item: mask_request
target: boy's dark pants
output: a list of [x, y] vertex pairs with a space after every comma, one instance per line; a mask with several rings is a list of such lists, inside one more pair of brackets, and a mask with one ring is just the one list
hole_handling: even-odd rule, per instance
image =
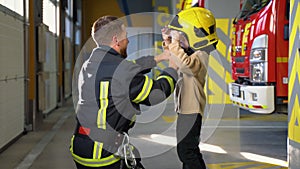
[[195, 114], [178, 114], [177, 125], [176, 129], [177, 139], [177, 151], [179, 158], [183, 164], [183, 169], [206, 169], [205, 163], [200, 152], [199, 146], [200, 138], [200, 134], [202, 122], [202, 118], [201, 114], [197, 113], [193, 113]]

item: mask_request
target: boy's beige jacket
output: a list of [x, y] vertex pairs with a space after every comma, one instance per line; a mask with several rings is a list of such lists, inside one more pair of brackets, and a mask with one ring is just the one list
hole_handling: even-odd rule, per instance
[[175, 60], [175, 62], [179, 68], [178, 70], [179, 78], [177, 82], [174, 94], [175, 96], [175, 111], [179, 113], [185, 114], [200, 113], [203, 117], [206, 101], [206, 96], [204, 92], [204, 88], [207, 71], [208, 61], [208, 53], [201, 51], [197, 51], [191, 55], [189, 57], [180, 46], [180, 44], [178, 40], [173, 39], [171, 44], [167, 45], [171, 54], [171, 59]]

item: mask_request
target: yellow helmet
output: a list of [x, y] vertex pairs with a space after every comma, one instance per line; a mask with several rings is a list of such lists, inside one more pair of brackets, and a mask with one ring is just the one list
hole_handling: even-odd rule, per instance
[[218, 42], [218, 39], [216, 31], [216, 24], [214, 16], [210, 10], [200, 7], [193, 7], [182, 11], [178, 13], [168, 26], [171, 29], [179, 31], [185, 34], [190, 46], [193, 50], [198, 50]]

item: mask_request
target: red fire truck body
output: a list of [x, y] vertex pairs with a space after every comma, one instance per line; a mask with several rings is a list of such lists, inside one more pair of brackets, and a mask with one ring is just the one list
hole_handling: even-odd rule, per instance
[[244, 109], [247, 109], [252, 112], [266, 114], [276, 111], [287, 111], [288, 81], [288, 48], [289, 26], [289, 0], [244, 0], [239, 14], [233, 22], [233, 32], [231, 48], [232, 73], [232, 77], [235, 82], [229, 84], [229, 90], [230, 98], [234, 104]]

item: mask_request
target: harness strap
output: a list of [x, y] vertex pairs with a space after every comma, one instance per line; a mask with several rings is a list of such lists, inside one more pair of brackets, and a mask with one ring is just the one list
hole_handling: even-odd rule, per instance
[[115, 153], [122, 144], [124, 137], [124, 135], [115, 131], [108, 129], [105, 130], [100, 128], [90, 128], [82, 126], [79, 124], [78, 124], [74, 133], [74, 135], [80, 137], [103, 143], [103, 148], [107, 151], [113, 153]]

